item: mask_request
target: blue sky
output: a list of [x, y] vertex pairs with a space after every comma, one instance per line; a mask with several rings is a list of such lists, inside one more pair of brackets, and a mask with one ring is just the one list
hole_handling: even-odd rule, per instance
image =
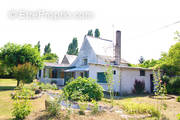
[[[81, 0], [70, 1], [68, 0], [64, 1], [56, 0], [33, 0], [29, 1], [23, 0], [7, 0], [5, 1], [0, 1], [0, 47], [1, 47], [8, 42], [13, 42], [17, 43], [22, 44], [26, 43], [35, 44], [39, 41], [41, 42], [41, 47], [43, 52], [44, 46], [50, 42], [51, 44], [52, 52], [56, 52], [61, 59], [66, 52], [68, 45], [72, 40], [73, 37], [77, 37], [79, 42], [79, 47], [81, 46], [84, 36], [89, 29], [99, 28], [101, 33], [101, 37], [107, 39], [113, 40], [115, 31], [120, 29], [122, 32], [122, 57], [128, 61], [132, 63], [137, 63], [140, 56], [144, 56], [145, 59], [152, 59], [150, 58], [158, 59], [162, 51], [167, 52], [170, 46], [176, 42], [173, 39], [175, 30], [180, 30], [180, 23], [172, 24], [180, 20], [180, 15], [179, 13], [180, 9], [179, 5], [180, 1], [176, 0], [135, 0], [137, 1], [127, 0], [101, 1], [93, 0], [89, 1]], [[53, 11], [61, 11], [74, 12], [79, 11], [83, 13], [84, 11], [88, 11], [93, 14], [93, 18], [89, 19], [76, 19], [72, 18], [67, 20], [63, 19], [56, 20], [41, 18], [43, 19], [25, 19], [17, 18], [13, 19], [8, 16], [9, 11], [13, 10], [22, 11], [20, 10], [30, 11], [36, 11], [40, 10]]]

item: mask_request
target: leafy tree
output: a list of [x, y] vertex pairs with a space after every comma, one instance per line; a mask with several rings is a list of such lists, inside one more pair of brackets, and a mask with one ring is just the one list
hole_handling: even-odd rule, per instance
[[140, 56], [139, 63], [142, 64], [145, 60], [143, 56]]
[[50, 43], [47, 43], [49, 44], [45, 46], [44, 51], [44, 55], [48, 53], [51, 53]]
[[40, 41], [38, 41], [38, 43], [34, 46], [37, 47], [39, 52], [40, 52]]
[[69, 44], [67, 54], [72, 55], [77, 55], [78, 53], [78, 42], [76, 37], [74, 37], [72, 41], [73, 42]]
[[150, 60], [146, 60], [138, 66], [146, 68], [151, 68], [157, 65], [158, 63], [159, 65], [159, 60], [156, 60], [152, 59]]
[[92, 28], [90, 31], [89, 29], [87, 35], [89, 36], [93, 36], [93, 33]]
[[95, 30], [95, 37], [99, 38], [100, 36], [100, 32], [98, 28], [96, 29]]
[[33, 81], [33, 78], [34, 80], [37, 73], [37, 67], [33, 65], [30, 63], [25, 63], [23, 64], [18, 64], [18, 66], [14, 66], [13, 68], [13, 72], [15, 79], [16, 77], [17, 83], [17, 85], [18, 87], [21, 80], [23, 83], [29, 83]]
[[44, 55], [43, 56], [43, 60], [46, 62], [58, 62], [59, 58], [55, 53], [48, 53]]
[[42, 68], [43, 64], [42, 58], [40, 56], [40, 52], [39, 54], [37, 47], [33, 48], [32, 45], [28, 44], [20, 45], [12, 43], [8, 43], [1, 48], [0, 49], [0, 59], [4, 65], [5, 64], [7, 67], [11, 68], [15, 66], [18, 66], [18, 64], [23, 64], [29, 62], [33, 65], [35, 65], [38, 69]]

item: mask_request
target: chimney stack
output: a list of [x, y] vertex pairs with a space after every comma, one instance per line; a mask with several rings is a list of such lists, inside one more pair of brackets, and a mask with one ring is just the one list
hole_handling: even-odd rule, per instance
[[116, 38], [115, 51], [115, 63], [116, 65], [120, 65], [121, 57], [121, 31], [117, 30], [119, 31], [116, 31]]

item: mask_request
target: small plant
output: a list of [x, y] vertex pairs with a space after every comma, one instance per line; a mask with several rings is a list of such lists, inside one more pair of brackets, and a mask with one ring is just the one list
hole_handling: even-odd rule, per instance
[[178, 102], [180, 102], [180, 96], [178, 96], [176, 100]]
[[144, 93], [145, 87], [145, 82], [140, 80], [137, 80], [136, 78], [134, 85], [133, 93], [140, 94]]
[[180, 113], [178, 114], [177, 115], [177, 119], [180, 120]]
[[28, 99], [19, 100], [17, 96], [15, 96], [15, 100], [13, 105], [12, 114], [15, 118], [15, 120], [22, 120], [27, 116], [30, 114], [31, 110], [31, 106]]
[[152, 115], [152, 117], [155, 117], [160, 118], [160, 111], [153, 106], [149, 104], [142, 103], [128, 102], [124, 102], [126, 103], [122, 103], [122, 107], [127, 113], [132, 114], [147, 114], [145, 113]]
[[47, 101], [48, 103], [47, 110], [50, 116], [59, 116], [61, 108], [61, 107], [57, 99], [53, 100], [49, 100]]
[[92, 115], [93, 114], [97, 114], [99, 111], [98, 103], [94, 100], [92, 100], [93, 107], [92, 105], [91, 110]]
[[78, 103], [80, 108], [79, 113], [81, 115], [85, 115], [85, 110], [86, 110], [88, 106], [87, 102], [80, 102]]
[[12, 97], [18, 96], [16, 97], [24, 97], [22, 98], [33, 97], [35, 94], [35, 92], [30, 89], [26, 88], [27, 87], [22, 87], [21, 89], [16, 91], [15, 96]]

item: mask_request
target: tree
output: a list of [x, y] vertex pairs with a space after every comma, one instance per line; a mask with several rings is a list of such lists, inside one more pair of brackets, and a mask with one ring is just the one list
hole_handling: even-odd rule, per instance
[[90, 31], [89, 29], [87, 35], [89, 36], [93, 36], [93, 33], [92, 28]]
[[45, 46], [44, 51], [44, 55], [47, 53], [51, 53], [50, 43], [47, 43], [49, 44]]
[[45, 53], [47, 54], [43, 55], [43, 60], [46, 62], [58, 62], [59, 58], [55, 53]]
[[78, 42], [76, 37], [74, 37], [72, 41], [73, 42], [69, 44], [67, 54], [72, 55], [77, 55], [78, 53]]
[[33, 65], [34, 65], [39, 69], [43, 67], [43, 62], [39, 52], [37, 48], [33, 48], [32, 45], [28, 44], [20, 45], [12, 43], [8, 43], [1, 48], [0, 49], [0, 60], [3, 62], [1, 63], [6, 65], [6, 66], [11, 68], [15, 66], [18, 66], [18, 64], [23, 64], [29, 62]]
[[96, 29], [95, 30], [95, 37], [99, 38], [100, 36], [100, 32], [98, 28]]
[[142, 64], [145, 60], [143, 56], [140, 56], [139, 63]]
[[40, 41], [38, 41], [38, 43], [34, 46], [37, 47], [39, 52], [40, 52]]
[[18, 87], [21, 80], [23, 83], [29, 83], [33, 81], [33, 78], [34, 80], [37, 73], [37, 67], [33, 65], [30, 63], [25, 63], [23, 64], [18, 64], [18, 66], [14, 66], [13, 69], [13, 74], [17, 81], [17, 85]]

